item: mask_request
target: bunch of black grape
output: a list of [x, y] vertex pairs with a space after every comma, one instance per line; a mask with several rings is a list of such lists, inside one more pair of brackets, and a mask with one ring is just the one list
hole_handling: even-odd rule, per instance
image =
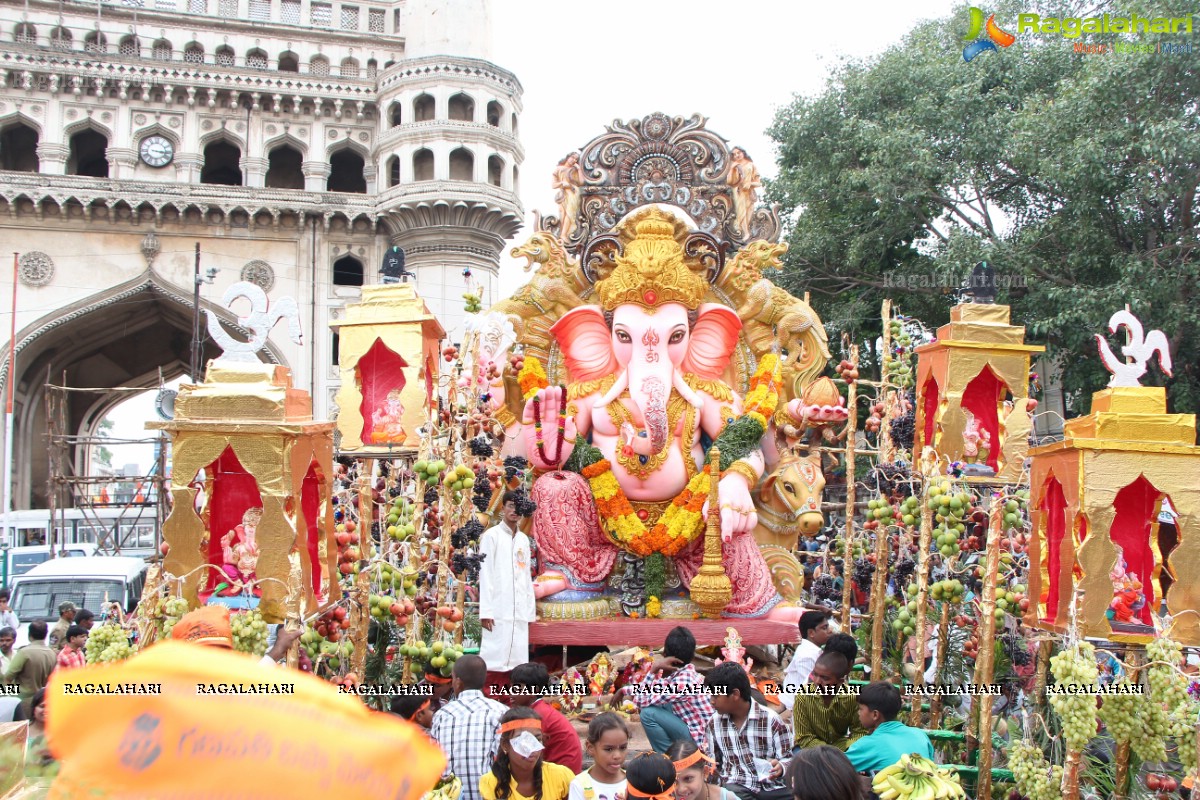
[[464, 575], [468, 583], [478, 584], [480, 567], [486, 556], [481, 554], [457, 551], [452, 555], [450, 565], [454, 574], [460, 576]]
[[515, 508], [518, 514], [523, 517], [531, 517], [536, 510], [537, 506], [523, 490], [516, 490], [514, 502]]
[[522, 476], [529, 466], [529, 462], [524, 457], [516, 456], [509, 456], [504, 459], [505, 477], [506, 481]]
[[900, 463], [892, 463], [890, 464], [880, 464], [873, 469], [867, 484], [875, 489], [879, 495], [885, 498], [892, 498], [902, 496], [910, 492], [911, 473], [908, 465]]
[[837, 591], [832, 576], [828, 574], [824, 574], [816, 579], [812, 586], [812, 591], [815, 598], [819, 601], [835, 601], [840, 600], [841, 593]]
[[474, 542], [477, 542], [484, 531], [484, 526], [475, 519], [472, 519], [451, 533], [450, 541], [452, 546], [457, 550], [461, 550], [466, 548]]
[[473, 491], [472, 502], [478, 511], [482, 512], [486, 512], [490, 505], [492, 499], [493, 493], [490, 483], [486, 480], [479, 480], [477, 479], [473, 486]]
[[863, 557], [855, 560], [853, 565], [852, 578], [855, 584], [864, 592], [869, 591], [875, 570], [875, 565], [870, 562], [867, 558]]
[[425, 505], [428, 506], [436, 504], [438, 500], [438, 490], [435, 484], [432, 486], [427, 486], [423, 499]]
[[1001, 638], [1003, 649], [1013, 666], [1020, 667], [1026, 666], [1031, 663], [1032, 659], [1025, 641], [1018, 633], [1012, 633], [1004, 634]]
[[472, 455], [481, 458], [488, 458], [492, 456], [494, 452], [490, 439], [484, 435], [480, 435], [470, 440], [469, 445], [469, 449]]
[[904, 587], [911, 582], [912, 577], [915, 572], [916, 564], [911, 558], [901, 558], [892, 569], [892, 574], [894, 582], [893, 589], [895, 595], [903, 600], [907, 600], [904, 594]]
[[912, 394], [907, 395], [909, 410], [905, 415], [892, 419], [889, 428], [892, 441], [897, 449], [909, 450], [913, 449], [915, 429], [915, 399]]

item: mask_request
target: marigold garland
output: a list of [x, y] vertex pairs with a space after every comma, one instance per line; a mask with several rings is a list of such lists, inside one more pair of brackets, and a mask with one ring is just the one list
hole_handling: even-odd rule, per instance
[[[656, 524], [648, 530], [636, 514], [612, 472], [611, 464], [594, 445], [574, 451], [579, 455], [580, 474], [590, 483], [598, 515], [607, 534], [614, 543], [632, 553], [644, 557], [657, 553], [667, 556], [676, 556], [704, 531], [704, 519], [701, 512], [709, 494], [711, 465], [707, 464], [688, 483], [681, 493], [672, 500]], [[770, 354], [763, 358], [750, 383], [751, 388], [746, 398], [743, 416], [727, 426], [714, 443], [720, 450], [722, 471], [751, 452], [767, 429], [767, 420], [774, 414], [782, 378], [779, 356]]]
[[536, 357], [526, 356], [518, 376], [518, 383], [522, 392], [523, 400], [527, 401], [535, 395], [537, 391], [546, 388], [549, 384], [547, 376], [540, 362]]

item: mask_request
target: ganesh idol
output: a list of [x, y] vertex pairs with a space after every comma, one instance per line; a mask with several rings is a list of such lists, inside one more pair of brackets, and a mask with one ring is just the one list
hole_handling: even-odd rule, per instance
[[[535, 587], [540, 598], [602, 590], [622, 551], [644, 557], [657, 553], [672, 559], [683, 587], [688, 587], [702, 564], [706, 480], [717, 479], [723, 562], [734, 591], [724, 615], [795, 620], [803, 610], [781, 600], [753, 533], [758, 523], [752, 492], [766, 469], [761, 445], [778, 389], [778, 356], [763, 357], [745, 399], [724, 378], [743, 326], [738, 314], [727, 305], [704, 301], [709, 293], [708, 267], [689, 245], [684, 225], [652, 206], [633, 215], [622, 225], [607, 258], [599, 258], [591, 303], [569, 309], [550, 327], [566, 378], [566, 388], [551, 385], [526, 391], [522, 417], [509, 420], [507, 452], [526, 455], [539, 475], [532, 491], [538, 506], [533, 525], [545, 571]], [[720, 475], [709, 475], [704, 452], [711, 442], [723, 445]], [[492, 401], [500, 407], [504, 395], [498, 392]]]

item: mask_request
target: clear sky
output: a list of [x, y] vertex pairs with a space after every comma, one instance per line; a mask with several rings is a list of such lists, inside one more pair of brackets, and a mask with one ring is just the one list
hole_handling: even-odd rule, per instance
[[[500, 278], [501, 293], [507, 296], [530, 277], [506, 253], [532, 233], [532, 210], [553, 213], [556, 209], [550, 178], [558, 159], [602, 133], [614, 119], [630, 120], [658, 111], [673, 116], [706, 115], [709, 128], [747, 151], [764, 177], [776, 175], [774, 148], [765, 133], [776, 112], [796, 95], [817, 94], [841, 58], [869, 56], [901, 41], [918, 21], [949, 15], [957, 5], [951, 0], [864, 0], [851, 6], [779, 0], [603, 0], [594, 3], [577, 0], [492, 0], [493, 40], [491, 60], [516, 74], [524, 89], [520, 134], [526, 157], [521, 169], [521, 199], [527, 214], [525, 228], [505, 247]], [[154, 392], [127, 401], [112, 414], [115, 438], [146, 437], [142, 424], [154, 418]], [[152, 460], [151, 448], [121, 447], [114, 454], [114, 466], [137, 461], [145, 468]]]
[[[559, 159], [603, 132], [614, 119], [630, 120], [656, 111], [683, 118], [698, 113], [708, 118], [708, 128], [747, 151], [764, 177], [775, 176], [775, 153], [765, 132], [777, 111], [795, 96], [817, 94], [841, 58], [869, 56], [899, 42], [920, 20], [948, 16], [957, 5], [949, 0], [866, 0], [850, 5], [774, 0], [604, 0], [600, 2], [533, 0], [492, 0], [494, 62], [516, 74], [524, 89], [520, 136], [527, 156], [520, 168], [521, 199], [527, 214], [525, 227], [516, 237], [518, 244], [532, 232], [532, 211], [556, 212], [550, 174]], [[500, 279], [501, 294], [508, 295], [529, 278], [507, 255], [506, 247]]]

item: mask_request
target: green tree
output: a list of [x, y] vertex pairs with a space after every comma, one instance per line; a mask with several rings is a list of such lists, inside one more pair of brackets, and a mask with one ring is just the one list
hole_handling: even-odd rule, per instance
[[[95, 445], [95, 450], [93, 462], [94, 466], [111, 469], [113, 453], [109, 448], [103, 445]], [[106, 439], [111, 438], [111, 433], [115, 424], [110, 418], [105, 418], [98, 424], [95, 436], [98, 439]]]
[[[1197, 300], [1197, 181], [1200, 176], [1200, 72], [1195, 55], [1135, 54], [1084, 55], [1074, 52], [1073, 43], [1189, 44], [1192, 36], [1146, 33], [1138, 37], [1091, 33], [1077, 39], [1023, 32], [1013, 46], [963, 62], [962, 51], [968, 13], [965, 6], [953, 17], [921, 23], [898, 45], [872, 58], [842, 62], [818, 96], [797, 98], [779, 113], [769, 132], [779, 149], [779, 175], [767, 188], [791, 218], [783, 284], [794, 291], [809, 291], [832, 333], [846, 332], [859, 341], [879, 334], [878, 301], [891, 296], [901, 310], [935, 325], [945, 322], [954, 299], [947, 296], [979, 260], [989, 261], [1002, 280], [998, 301], [1012, 305], [1015, 323], [1027, 325], [1028, 340], [1047, 344], [1059, 362], [1072, 413], [1087, 412], [1090, 394], [1108, 382], [1091, 335], [1102, 331], [1111, 313], [1128, 303], [1148, 328], [1160, 328], [1171, 341], [1176, 374], [1166, 382], [1174, 411], [1200, 410], [1200, 316]], [[1062, 18], [1095, 16], [1191, 17], [1195, 4], [1181, 0], [1101, 4], [1005, 1], [994, 9], [1000, 27], [1015, 33], [1018, 11]], [[1143, 382], [1164, 380], [1153, 367]]]

